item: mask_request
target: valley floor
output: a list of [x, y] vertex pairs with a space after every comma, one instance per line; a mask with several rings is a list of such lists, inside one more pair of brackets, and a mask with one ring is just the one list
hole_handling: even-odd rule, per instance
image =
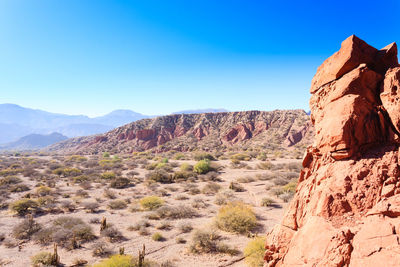
[[[58, 252], [61, 263], [67, 266], [74, 266], [78, 259], [93, 264], [110, 254], [118, 253], [119, 248], [123, 247], [125, 254], [137, 255], [144, 243], [146, 250], [146, 258], [166, 266], [245, 266], [243, 251], [248, 242], [255, 236], [262, 236], [282, 219], [289, 196], [285, 196], [294, 190], [289, 188], [299, 171], [299, 159], [276, 159], [269, 162], [253, 159], [233, 163], [228, 158], [212, 162], [216, 171], [207, 174], [195, 175], [185, 180], [169, 183], [149, 182], [150, 174], [158, 170], [152, 170], [151, 165], [158, 165], [172, 176], [181, 169], [182, 164], [192, 166], [197, 163], [192, 159], [166, 160], [160, 165], [163, 159], [145, 159], [126, 157], [106, 159], [89, 157], [34, 156], [26, 157], [2, 157], [2, 209], [0, 213], [0, 234], [3, 238], [0, 244], [0, 266], [29, 266], [33, 255], [43, 251], [52, 251], [54, 242], [59, 243]], [[250, 206], [256, 215], [258, 225], [247, 234], [240, 234], [223, 231], [216, 226], [215, 219], [221, 206], [229, 202], [240, 201]], [[56, 219], [67, 216], [78, 218], [91, 228], [95, 238], [88, 241], [79, 241], [76, 249], [68, 249], [70, 240], [56, 237], [54, 233], [45, 238], [43, 229], [50, 229]], [[27, 219], [12, 212], [11, 203], [28, 196], [39, 202], [41, 212], [35, 211], [34, 221], [40, 225], [41, 230], [24, 239], [18, 238], [15, 228]], [[189, 248], [193, 240], [193, 233], [199, 229], [214, 229], [221, 237], [220, 241], [237, 251], [236, 255], [221, 253], [192, 253]], [[139, 203], [145, 196], [158, 196], [163, 202], [162, 206], [187, 208], [193, 213], [187, 216], [183, 214], [171, 217], [154, 215], [156, 211], [143, 209]], [[103, 217], [117, 233], [105, 235], [100, 232], [100, 223]], [[113, 187], [111, 181], [124, 176], [131, 182], [124, 188]], [[24, 192], [10, 192], [18, 185], [26, 185]], [[162, 237], [159, 241], [155, 240], [154, 233], [159, 233]], [[12, 173], [13, 168], [17, 170], [13, 176], [8, 176], [7, 170]], [[19, 181], [10, 182], [8, 177], [15, 177]], [[100, 246], [104, 250], [104, 254], [98, 252]], [[65, 173], [61, 174], [63, 168]]]

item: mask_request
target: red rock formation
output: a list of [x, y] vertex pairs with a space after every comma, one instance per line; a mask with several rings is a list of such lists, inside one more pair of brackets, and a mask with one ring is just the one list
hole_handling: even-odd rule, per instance
[[80, 153], [84, 154], [93, 153], [100, 153], [111, 150], [121, 153], [129, 153], [151, 149], [157, 152], [170, 150], [183, 151], [189, 151], [195, 149], [206, 149], [213, 150], [235, 145], [251, 147], [269, 146], [286, 148], [295, 144], [304, 145], [310, 144], [314, 129], [308, 121], [309, 117], [303, 110], [277, 110], [272, 112], [262, 111], [232, 112], [228, 113], [184, 114], [163, 116], [151, 119], [140, 120], [115, 129], [100, 136], [93, 136], [70, 139], [55, 145], [50, 149], [66, 153]]
[[400, 122], [400, 108], [397, 89], [400, 81], [396, 45], [393, 44], [379, 51], [353, 35], [343, 42], [341, 49], [323, 63], [312, 80], [310, 105], [316, 132], [314, 145], [309, 147], [303, 161], [303, 165], [295, 195], [281, 224], [275, 227], [267, 236], [265, 259], [267, 266], [400, 266], [400, 153], [396, 135]]

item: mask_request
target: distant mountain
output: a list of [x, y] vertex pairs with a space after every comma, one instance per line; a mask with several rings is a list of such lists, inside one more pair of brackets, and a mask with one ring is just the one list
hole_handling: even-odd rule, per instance
[[[108, 131], [115, 128], [114, 126], [108, 125], [99, 124], [91, 123], [79, 123], [75, 124], [71, 124], [66, 126], [64, 126], [53, 129], [57, 132], [61, 133], [66, 136], [69, 137], [85, 136], [90, 135], [107, 132]], [[123, 125], [127, 123], [124, 123], [120, 125]]]
[[98, 124], [107, 125], [111, 125], [115, 127], [124, 125], [131, 122], [146, 118], [150, 118], [150, 116], [145, 115], [129, 110], [124, 110], [120, 109], [122, 110], [115, 110], [103, 116], [97, 117], [92, 120], [98, 123]]
[[[152, 118], [157, 117], [142, 114], [129, 110], [115, 110], [105, 115], [92, 118], [84, 115], [70, 115], [54, 113], [36, 109], [27, 108], [14, 104], [0, 104], [0, 144], [4, 144], [16, 141], [20, 138], [32, 134], [38, 134], [47, 135], [54, 132], [57, 132], [68, 137], [72, 137], [85, 136], [104, 133], [113, 129], [135, 121], [147, 118]], [[197, 110], [184, 110], [172, 114], [192, 114], [205, 113], [228, 112], [224, 109], [201, 109]]]
[[0, 144], [2, 144], [17, 140], [17, 139], [30, 133], [32, 133], [32, 129], [30, 127], [24, 126], [19, 125], [14, 123], [0, 123]]
[[12, 142], [2, 146], [0, 146], [0, 150], [33, 150], [40, 149], [61, 141], [68, 139], [69, 138], [59, 133], [53, 133], [48, 135], [35, 134], [31, 134], [23, 137], [14, 142]]
[[234, 147], [246, 150], [251, 149], [285, 150], [291, 147], [301, 147], [300, 152], [305, 146], [310, 144], [314, 135], [314, 130], [309, 116], [302, 110], [276, 110], [274, 111], [253, 111], [170, 115], [136, 121], [114, 129], [104, 134], [85, 137], [72, 138], [55, 144], [47, 148], [50, 151], [65, 153], [98, 154], [106, 151], [114, 153], [129, 153], [151, 149], [157, 151], [191, 151], [195, 149], [206, 150], [226, 150]]
[[30, 134], [48, 134], [57, 132], [69, 137], [85, 136], [95, 134], [103, 133], [112, 129], [137, 120], [151, 117], [128, 110], [117, 110], [103, 116], [93, 118], [83, 115], [70, 115], [60, 114], [22, 107], [14, 104], [0, 104], [0, 144], [9, 143]]
[[213, 109], [209, 108], [211, 109], [203, 109], [189, 110], [185, 110], [172, 113], [172, 115], [177, 114], [192, 114], [209, 113], [214, 113], [225, 112], [229, 112], [228, 110], [224, 109]]

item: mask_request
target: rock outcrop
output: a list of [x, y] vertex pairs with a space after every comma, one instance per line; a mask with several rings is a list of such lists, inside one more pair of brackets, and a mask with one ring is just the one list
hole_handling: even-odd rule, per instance
[[49, 150], [65, 153], [78, 153], [89, 154], [107, 151], [119, 153], [128, 153], [147, 150], [164, 151], [172, 150], [179, 151], [189, 151], [194, 149], [211, 150], [220, 150], [236, 146], [241, 148], [262, 147], [266, 149], [285, 149], [296, 146], [306, 146], [311, 143], [314, 129], [308, 115], [302, 110], [278, 110], [270, 112], [260, 111], [230, 112], [194, 114], [183, 114], [171, 115], [137, 121], [115, 129], [102, 135], [76, 138], [70, 139], [52, 146]]
[[399, 149], [400, 111], [400, 69], [397, 57], [397, 48], [395, 42], [381, 50], [377, 50], [353, 35], [346, 39], [342, 44], [341, 49], [325, 61], [318, 69], [312, 81], [310, 105], [311, 109], [311, 119], [315, 127], [315, 140], [313, 145], [308, 148], [303, 161], [303, 165], [295, 195], [281, 224], [276, 226], [267, 236], [265, 260], [267, 266], [400, 266], [400, 153]]

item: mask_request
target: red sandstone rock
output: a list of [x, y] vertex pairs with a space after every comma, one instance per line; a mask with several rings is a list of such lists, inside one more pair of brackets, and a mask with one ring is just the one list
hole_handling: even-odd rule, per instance
[[229, 131], [223, 138], [223, 140], [233, 143], [238, 143], [236, 142], [241, 141], [249, 139], [251, 136], [251, 130], [249, 129], [252, 126], [248, 127], [248, 125], [238, 124], [240, 125], [237, 125], [233, 128], [229, 130]]
[[[399, 266], [400, 258], [400, 173], [399, 162], [400, 156], [398, 138], [393, 138], [392, 123], [397, 130], [400, 126], [400, 109], [398, 92], [400, 68], [388, 68], [397, 65], [397, 50], [394, 43], [379, 52], [354, 36], [343, 41], [341, 50], [325, 61], [318, 70], [312, 84], [310, 105], [316, 132], [314, 145], [308, 148], [303, 161], [303, 165], [295, 195], [281, 224], [275, 227], [267, 236], [265, 259], [267, 266]], [[384, 77], [384, 81], [381, 90], [380, 85]]]
[[363, 63], [372, 63], [378, 51], [378, 50], [370, 46], [362, 40], [354, 35], [352, 35], [342, 42], [340, 50], [324, 61], [322, 65], [318, 69], [316, 74], [313, 79], [310, 92], [313, 93], [319, 89], [323, 85], [334, 80], [339, 78], [348, 72], [352, 70], [358, 66]]
[[387, 111], [393, 124], [397, 131], [400, 131], [400, 108], [399, 110], [400, 104], [400, 66], [389, 70], [386, 74], [382, 86], [382, 91], [380, 95], [381, 100], [384, 107]]
[[341, 159], [350, 157], [362, 147], [383, 141], [387, 130], [388, 126], [381, 127], [378, 112], [380, 111], [376, 107], [379, 101], [377, 97], [377, 93], [378, 83], [382, 80], [382, 76], [362, 64], [357, 68], [349, 72], [337, 80], [331, 82], [323, 86], [311, 96], [310, 103], [312, 118], [316, 128], [316, 133], [314, 145], [323, 153], [329, 152], [337, 159]]

